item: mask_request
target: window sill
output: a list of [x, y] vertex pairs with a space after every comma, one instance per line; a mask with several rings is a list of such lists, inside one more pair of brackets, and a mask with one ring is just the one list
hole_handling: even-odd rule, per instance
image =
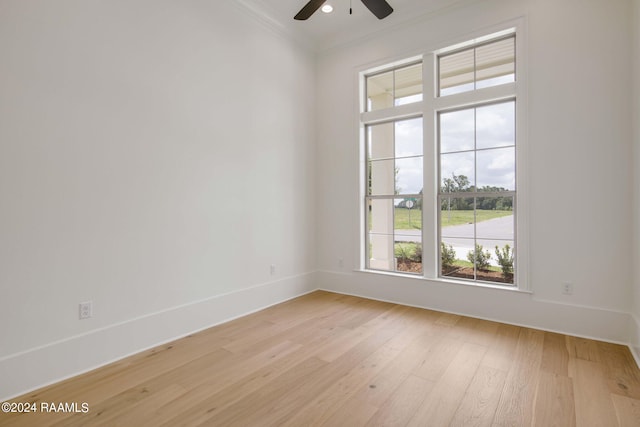
[[448, 279], [437, 277], [425, 277], [421, 275], [393, 272], [378, 270], [356, 269], [353, 272], [360, 273], [395, 277], [397, 278], [410, 279], [443, 284], [459, 285], [476, 288], [485, 288], [504, 291], [528, 294], [533, 294], [532, 291], [519, 288], [516, 286], [494, 284], [486, 282], [474, 282], [463, 280]]

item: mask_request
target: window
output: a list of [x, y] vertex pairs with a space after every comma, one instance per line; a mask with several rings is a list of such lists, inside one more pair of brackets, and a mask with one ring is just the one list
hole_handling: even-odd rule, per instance
[[[395, 271], [417, 274], [422, 273], [422, 197], [423, 175], [423, 140], [422, 117], [410, 117], [393, 120], [387, 112], [381, 121], [365, 125], [366, 143], [366, 221], [367, 225], [366, 244], [368, 251], [365, 265], [368, 269]], [[403, 105], [415, 103], [422, 100], [422, 64], [411, 64], [369, 76], [366, 81], [366, 111], [387, 110]]]
[[417, 63], [368, 76], [366, 81], [367, 93], [367, 111], [371, 111], [421, 101], [422, 99], [422, 63]]
[[360, 120], [365, 142], [364, 217], [365, 229], [363, 260], [365, 269], [414, 274], [426, 277], [514, 286], [518, 284], [520, 265], [518, 256], [519, 196], [517, 167], [520, 145], [516, 123], [519, 112], [517, 84], [521, 84], [522, 77], [516, 74], [516, 31], [513, 29], [424, 55], [419, 61], [414, 60], [362, 74], [364, 85], [362, 109]]
[[493, 40], [486, 43], [444, 54], [438, 56], [438, 81], [439, 95], [444, 96], [498, 85], [515, 81], [515, 37], [509, 36], [500, 40]]
[[367, 201], [368, 243], [369, 249], [368, 268], [415, 273], [422, 273], [422, 221], [423, 147], [422, 117], [367, 126], [367, 161], [368, 178]]
[[440, 209], [439, 222], [441, 261], [441, 274], [445, 276], [494, 282], [513, 283], [513, 272], [510, 264], [514, 249], [515, 147], [515, 101], [504, 102], [438, 113], [440, 190], [438, 196]]

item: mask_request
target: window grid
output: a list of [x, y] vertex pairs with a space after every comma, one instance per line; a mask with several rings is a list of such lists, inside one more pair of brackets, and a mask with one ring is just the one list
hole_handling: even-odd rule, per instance
[[[517, 189], [516, 170], [517, 164], [516, 129], [516, 31], [514, 27], [491, 36], [478, 37], [481, 42], [460, 44], [453, 48], [425, 55], [422, 60], [400, 64], [396, 63], [385, 69], [377, 69], [374, 73], [362, 74], [365, 103], [361, 115], [361, 124], [364, 129], [365, 161], [364, 221], [365, 225], [363, 264], [369, 270], [405, 273], [397, 268], [379, 268], [371, 263], [371, 237], [385, 235], [395, 249], [401, 234], [395, 227], [399, 217], [398, 201], [412, 199], [420, 202], [420, 213], [424, 215], [421, 226], [421, 244], [434, 247], [424, 247], [428, 257], [421, 274], [426, 278], [438, 278], [476, 283], [498, 284], [516, 287], [516, 261], [515, 254], [517, 231]], [[443, 203], [456, 198], [470, 198], [473, 234], [468, 239], [473, 243], [473, 247], [490, 239], [492, 244], [499, 241], [500, 250], [504, 249], [503, 243], [509, 243], [513, 260], [514, 272], [509, 280], [494, 280], [479, 276], [474, 265], [474, 273], [472, 278], [445, 276], [442, 271], [442, 249], [441, 244], [448, 234], [442, 231]], [[424, 134], [422, 155], [398, 155], [394, 148], [393, 155], [370, 158], [369, 143], [370, 139], [369, 129], [377, 124], [402, 121], [418, 115], [423, 118], [423, 130], [433, 129], [434, 137]], [[392, 161], [394, 171], [398, 160], [422, 158], [424, 184], [419, 194], [381, 194], [371, 191], [371, 165], [377, 162]], [[481, 146], [478, 142], [478, 108], [509, 102], [513, 103], [513, 142]], [[441, 114], [473, 108], [474, 124], [473, 146], [469, 147], [455, 148], [442, 151], [440, 122]], [[473, 154], [473, 187], [463, 192], [444, 192], [442, 186], [442, 155]], [[441, 59], [466, 51], [472, 52], [471, 77], [472, 88], [446, 94], [441, 91]], [[396, 103], [397, 72], [421, 63], [424, 79], [421, 83], [420, 99], [411, 96], [406, 99], [413, 105], [398, 108], [402, 103]], [[493, 205], [500, 207], [512, 221], [511, 234], [506, 236], [487, 236], [478, 226], [486, 214], [486, 208]], [[509, 185], [498, 185], [486, 171], [480, 171], [480, 164], [495, 156], [512, 156], [512, 164]], [[380, 76], [389, 73], [391, 104], [372, 109], [369, 93], [369, 78]], [[370, 227], [370, 206], [376, 201], [387, 201], [390, 206], [392, 228], [383, 234]], [[488, 57], [502, 49], [499, 63]], [[433, 123], [426, 122], [431, 116]]]
[[[437, 116], [438, 176], [439, 188], [437, 200], [438, 212], [438, 232], [439, 276], [445, 278], [453, 277], [459, 280], [468, 280], [493, 283], [498, 282], [508, 285], [515, 285], [515, 263], [513, 261], [510, 274], [501, 264], [502, 277], [492, 277], [490, 261], [493, 255], [497, 258], [499, 254], [504, 256], [507, 249], [513, 258], [517, 247], [515, 230], [517, 213], [515, 203], [517, 183], [514, 181], [512, 190], [493, 187], [491, 191], [481, 191], [487, 186], [482, 186], [479, 177], [480, 166], [478, 160], [478, 153], [489, 153], [502, 149], [513, 149], [513, 172], [515, 181], [515, 113], [513, 124], [513, 144], [496, 144], [480, 148], [478, 146], [478, 109], [488, 106], [499, 106], [512, 104], [515, 111], [515, 98], [510, 100], [491, 103], [480, 103], [453, 110], [438, 111]], [[512, 217], [511, 236], [507, 238], [492, 236], [479, 237], [478, 221], [479, 200], [511, 198], [510, 208]], [[472, 111], [473, 120], [471, 125], [473, 140], [470, 148], [463, 149], [443, 150], [443, 114]], [[473, 176], [458, 175], [458, 177], [471, 178], [465, 188], [444, 187], [445, 179], [442, 162], [443, 157], [457, 154], [473, 154]], [[448, 228], [443, 225], [443, 202], [448, 202], [448, 210], [451, 215], [451, 200], [471, 200], [471, 208], [465, 203], [455, 204], [456, 210], [472, 210], [472, 229], [471, 236], [450, 236], [444, 231]], [[467, 259], [472, 266], [471, 274], [462, 264], [458, 252], [462, 248], [467, 251]], [[487, 248], [482, 244], [490, 241], [495, 248]], [[451, 181], [459, 185], [454, 171]], [[472, 242], [471, 248], [464, 244], [463, 241]], [[460, 246], [454, 247], [452, 242], [456, 242]]]

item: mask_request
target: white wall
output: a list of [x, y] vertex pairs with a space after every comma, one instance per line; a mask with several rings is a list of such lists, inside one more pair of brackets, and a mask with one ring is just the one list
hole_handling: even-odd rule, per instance
[[[263, 25], [235, 1], [101, 0], [0, 0], [0, 326], [0, 397], [14, 395], [25, 390], [257, 308], [312, 290], [309, 274], [315, 267], [314, 153], [315, 61], [310, 51]], [[94, 318], [78, 321], [78, 302], [93, 300]]]
[[[630, 309], [631, 257], [631, 127], [629, 85], [631, 81], [630, 41], [631, 37], [630, 4], [628, 0], [602, 1], [494, 0], [477, 2], [426, 18], [411, 26], [327, 51], [320, 57], [318, 66], [319, 128], [318, 136], [319, 170], [318, 194], [320, 287], [576, 334], [627, 342]], [[429, 48], [442, 47], [465, 36], [522, 17], [526, 24], [528, 108], [530, 251], [530, 286], [534, 295], [381, 276], [351, 271], [358, 266], [358, 145], [356, 141], [356, 74], [367, 67], [402, 58]], [[562, 281], [574, 282], [574, 296], [561, 295]], [[345, 269], [339, 269], [338, 258], [345, 258]]]
[[633, 214], [634, 246], [633, 259], [636, 264], [636, 268], [634, 268], [633, 287], [633, 300], [634, 304], [632, 313], [634, 317], [632, 325], [632, 331], [630, 342], [634, 349], [636, 358], [640, 361], [640, 269], [637, 268], [637, 260], [640, 259], [640, 0], [633, 0], [633, 13], [632, 17], [633, 23], [633, 53], [632, 57], [633, 61], [633, 100], [632, 117], [634, 136], [633, 134], [634, 160], [634, 209]]

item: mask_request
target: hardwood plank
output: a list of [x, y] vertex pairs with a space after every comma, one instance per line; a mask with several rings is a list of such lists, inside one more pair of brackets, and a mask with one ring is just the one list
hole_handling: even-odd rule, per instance
[[516, 349], [521, 328], [515, 326], [500, 324], [492, 337], [488, 338], [488, 340], [485, 344], [488, 348], [487, 352], [483, 358], [482, 365], [507, 372], [509, 372], [514, 361], [513, 355]]
[[575, 408], [573, 390], [573, 383], [571, 378], [561, 376], [551, 373], [541, 372], [538, 381], [538, 388], [536, 392], [536, 404], [535, 402], [533, 425], [543, 427], [571, 427], [576, 426]]
[[473, 343], [486, 346], [488, 342], [491, 342], [495, 339], [501, 324], [496, 322], [478, 319], [474, 327], [473, 333], [470, 333], [467, 338], [467, 341]]
[[337, 409], [330, 418], [320, 425], [326, 427], [332, 427], [346, 425], [350, 427], [358, 427], [365, 426], [378, 410], [378, 407], [368, 404], [364, 399], [360, 401], [350, 399], [355, 405], [344, 405]]
[[507, 375], [504, 371], [481, 365], [479, 368], [452, 419], [450, 425], [454, 426], [472, 427], [490, 426], [493, 420], [494, 416]]
[[[461, 340], [467, 342], [472, 342], [476, 341], [475, 337], [478, 333], [478, 328], [481, 322], [481, 320], [468, 317], [460, 317], [452, 327], [448, 335], [451, 338]], [[480, 345], [487, 344], [481, 342]]]
[[456, 355], [464, 344], [461, 340], [454, 339], [444, 335], [439, 341], [437, 346], [431, 347], [422, 359], [419, 365], [411, 372], [427, 380], [434, 381], [439, 380], [451, 363]]
[[627, 397], [614, 394], [613, 393], [612, 398], [619, 426], [620, 427], [635, 427], [640, 426], [640, 400], [634, 399]]
[[333, 361], [352, 348], [355, 344], [365, 340], [369, 337], [388, 328], [393, 328], [394, 323], [406, 321], [404, 318], [411, 308], [407, 307], [396, 306], [383, 312], [366, 323], [355, 329], [346, 329], [345, 333], [328, 343], [317, 351], [316, 357], [329, 362]]
[[493, 423], [494, 426], [522, 426], [531, 424], [533, 417], [533, 407], [537, 385], [537, 381], [543, 348], [544, 332], [534, 330], [526, 328], [521, 328], [518, 343], [513, 357], [514, 361], [509, 371]]
[[600, 362], [599, 350], [596, 341], [584, 338], [567, 336], [566, 339], [567, 346], [571, 357], [588, 361]]
[[449, 313], [440, 313], [436, 321], [437, 324], [439, 324], [447, 326], [455, 326], [457, 323], [461, 318], [461, 316]]
[[569, 351], [567, 347], [566, 338], [564, 335], [549, 332], [545, 332], [544, 336], [542, 360], [541, 361], [540, 370], [547, 373], [565, 376], [568, 376]]
[[616, 394], [636, 399], [640, 399], [640, 371], [628, 347], [620, 345], [610, 344], [598, 342], [597, 344], [603, 365], [604, 372], [610, 392]]
[[423, 426], [428, 425], [445, 426], [450, 423], [469, 385], [474, 377], [487, 348], [476, 344], [464, 343], [445, 372], [435, 384], [434, 389], [437, 393], [432, 392], [418, 410], [407, 426]]
[[616, 416], [611, 395], [608, 389], [602, 364], [578, 358], [573, 361], [570, 370], [570, 374], [573, 380], [573, 387], [576, 412], [576, 423], [580, 426], [602, 426], [615, 425]]
[[434, 383], [414, 375], [409, 375], [384, 404], [374, 415], [366, 425], [369, 426], [398, 426], [407, 425], [417, 410], [434, 388]]

